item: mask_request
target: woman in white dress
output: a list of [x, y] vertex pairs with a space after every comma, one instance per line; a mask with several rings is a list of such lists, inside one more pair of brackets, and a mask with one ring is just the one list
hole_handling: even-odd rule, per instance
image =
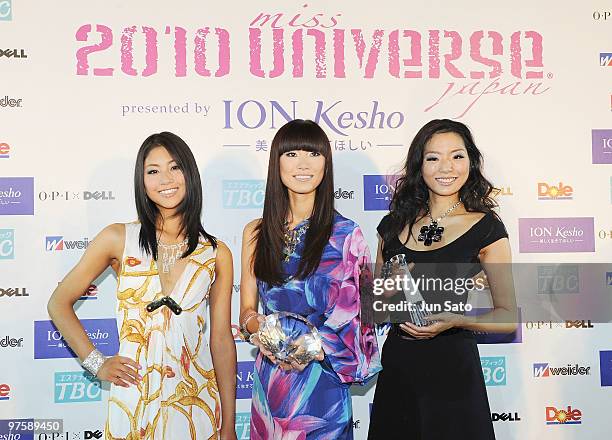
[[[80, 261], [56, 288], [48, 303], [49, 314], [66, 341], [82, 362], [84, 367], [100, 379], [111, 382], [105, 438], [133, 440], [139, 439], [236, 439], [235, 427], [236, 350], [231, 331], [231, 292], [233, 276], [232, 256], [227, 246], [207, 233], [201, 225], [202, 189], [196, 162], [188, 146], [180, 137], [168, 132], [148, 136], [138, 152], [135, 169], [135, 193], [138, 222], [108, 225], [90, 244]], [[116, 315], [120, 342], [119, 354], [109, 357], [103, 356], [89, 339], [73, 310], [73, 305], [87, 288], [110, 265], [118, 275]], [[208, 304], [210, 304], [210, 345], [204, 335]]]

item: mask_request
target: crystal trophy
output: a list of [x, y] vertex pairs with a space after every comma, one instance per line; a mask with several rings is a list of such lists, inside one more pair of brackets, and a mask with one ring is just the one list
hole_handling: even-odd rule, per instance
[[278, 312], [266, 316], [265, 320], [261, 323], [258, 331], [257, 336], [262, 346], [267, 350], [271, 352], [274, 357], [280, 361], [288, 363], [294, 361], [300, 364], [307, 364], [316, 358], [322, 348], [322, 344], [320, 336], [316, 328], [308, 320], [301, 316], [290, 312]]
[[[409, 306], [406, 313], [402, 313], [402, 317], [409, 317], [408, 321], [419, 327], [427, 326], [433, 324], [435, 321], [425, 319], [425, 317], [431, 315], [426, 303], [416, 285], [408, 268], [405, 254], [397, 254], [383, 264], [381, 275], [384, 278], [389, 278], [394, 279], [398, 276], [404, 280], [400, 284], [400, 289], [403, 293], [406, 301]], [[412, 286], [412, 289], [407, 289], [408, 285]]]

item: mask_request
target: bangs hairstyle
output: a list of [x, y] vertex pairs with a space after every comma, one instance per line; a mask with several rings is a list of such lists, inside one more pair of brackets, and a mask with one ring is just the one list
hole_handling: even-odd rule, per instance
[[328, 137], [318, 124], [312, 121], [298, 119], [289, 122], [279, 129], [272, 142], [269, 160], [263, 213], [261, 222], [256, 226], [254, 238], [256, 243], [252, 264], [256, 278], [271, 285], [280, 285], [286, 281], [287, 274], [282, 273], [282, 261], [284, 257], [284, 242], [285, 222], [289, 215], [289, 202], [288, 189], [282, 182], [280, 174], [280, 156], [291, 151], [303, 151], [320, 153], [325, 159], [324, 177], [316, 190], [314, 206], [305, 240], [303, 253], [295, 277], [301, 280], [315, 272], [319, 265], [324, 248], [331, 236], [335, 212], [334, 207], [334, 189], [332, 155]]
[[406, 225], [410, 225], [405, 245], [412, 234], [412, 228], [416, 222], [425, 216], [429, 205], [429, 190], [423, 179], [422, 169], [425, 147], [434, 135], [440, 133], [454, 133], [461, 137], [464, 143], [470, 163], [468, 179], [459, 191], [459, 196], [467, 212], [493, 213], [497, 217], [493, 209], [498, 205], [491, 196], [494, 187], [484, 176], [482, 172], [483, 158], [475, 143], [471, 132], [465, 124], [447, 119], [437, 119], [429, 122], [422, 127], [415, 136], [409, 148], [405, 164], [401, 176], [396, 183], [396, 188], [390, 204], [390, 227], [383, 238], [388, 242], [399, 235]]
[[135, 202], [138, 216], [141, 226], [139, 237], [140, 248], [148, 255], [157, 260], [158, 250], [156, 226], [160, 214], [158, 208], [147, 195], [144, 183], [144, 163], [151, 150], [157, 147], [164, 147], [182, 171], [185, 182], [185, 197], [179, 205], [175, 215], [181, 218], [180, 233], [184, 234], [188, 241], [188, 246], [182, 257], [188, 256], [196, 249], [200, 236], [212, 244], [215, 249], [217, 245], [216, 238], [206, 232], [201, 224], [202, 198], [202, 188], [200, 176], [194, 156], [187, 144], [178, 136], [170, 132], [162, 132], [150, 136], [144, 141], [137, 154], [134, 177]]

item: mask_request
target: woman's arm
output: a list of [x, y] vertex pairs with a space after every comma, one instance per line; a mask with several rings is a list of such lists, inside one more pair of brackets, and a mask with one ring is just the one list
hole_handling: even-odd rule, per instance
[[241, 264], [240, 301], [240, 313], [239, 324], [242, 325], [249, 316], [254, 316], [248, 320], [246, 328], [249, 333], [256, 333], [259, 327], [258, 315], [258, 299], [257, 282], [253, 270], [252, 260], [255, 250], [255, 229], [261, 220], [257, 219], [248, 223], [244, 228], [242, 241]]
[[211, 338], [210, 344], [213, 364], [218, 385], [221, 402], [222, 416], [221, 438], [224, 440], [229, 439], [235, 439], [236, 361], [236, 349], [231, 330], [231, 301], [233, 278], [233, 264], [231, 252], [225, 244], [219, 242], [215, 265], [215, 280], [211, 288], [210, 295]]
[[510, 333], [516, 330], [518, 323], [517, 309], [511, 265], [511, 252], [508, 238], [502, 238], [480, 250], [479, 258], [490, 287], [493, 303], [493, 311], [477, 316], [467, 316], [446, 312], [430, 315], [428, 319], [438, 321], [426, 327], [418, 327], [410, 323], [399, 325], [403, 330], [415, 337], [420, 339], [434, 337], [439, 333], [453, 327], [457, 327], [480, 332], [495, 333]]
[[482, 249], [479, 257], [488, 281], [493, 303], [493, 310], [485, 314], [472, 317], [466, 317], [462, 327], [470, 330], [493, 333], [510, 333], [516, 330], [518, 323], [518, 317], [511, 263], [512, 259], [510, 246], [508, 238], [502, 238]]
[[[73, 309], [75, 303], [82, 294], [101, 273], [110, 265], [116, 268], [120, 266], [125, 238], [125, 226], [121, 224], [112, 224], [101, 231], [90, 244], [80, 260], [77, 264], [58, 285], [48, 302], [47, 308], [49, 315], [65, 340], [82, 362], [95, 348], [84, 330]], [[120, 386], [128, 386], [128, 382], [136, 384], [138, 375], [129, 365], [137, 368], [136, 362], [117, 357], [113, 363], [117, 362], [122, 365], [115, 365], [109, 369], [108, 360], [98, 373], [98, 377], [104, 380], [109, 380]]]

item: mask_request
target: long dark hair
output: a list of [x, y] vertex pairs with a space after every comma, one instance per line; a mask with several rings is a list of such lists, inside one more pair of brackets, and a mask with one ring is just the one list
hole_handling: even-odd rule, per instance
[[406, 225], [410, 225], [407, 242], [411, 235], [414, 224], [424, 216], [428, 208], [429, 198], [429, 192], [422, 175], [422, 166], [425, 147], [434, 134], [441, 133], [455, 133], [461, 137], [465, 145], [470, 163], [469, 175], [467, 180], [460, 190], [459, 195], [466, 211], [498, 214], [492, 210], [498, 205], [492, 197], [493, 185], [482, 175], [482, 155], [476, 146], [472, 135], [469, 129], [465, 124], [447, 119], [437, 119], [429, 122], [420, 129], [410, 145], [401, 177], [396, 181], [396, 188], [390, 204], [390, 226], [383, 237], [387, 242], [398, 235]]
[[180, 168], [184, 176], [186, 190], [184, 199], [178, 206], [176, 215], [181, 217], [181, 226], [180, 233], [184, 233], [188, 241], [188, 246], [182, 257], [190, 255], [196, 248], [201, 234], [215, 249], [217, 245], [216, 238], [206, 232], [201, 224], [202, 198], [202, 185], [196, 161], [188, 145], [178, 136], [170, 132], [162, 132], [148, 136], [139, 149], [136, 160], [134, 178], [135, 202], [138, 216], [141, 226], [139, 237], [139, 244], [142, 250], [156, 260], [158, 256], [158, 251], [156, 227], [159, 214], [158, 208], [147, 195], [144, 183], [144, 162], [150, 151], [157, 147], [164, 147]]
[[314, 121], [297, 119], [289, 122], [280, 128], [272, 141], [268, 169], [264, 206], [262, 219], [255, 232], [256, 247], [253, 257], [253, 268], [256, 278], [271, 285], [281, 285], [285, 280], [286, 274], [282, 273], [285, 222], [289, 212], [289, 199], [287, 187], [282, 183], [280, 173], [280, 157], [286, 152], [299, 150], [319, 153], [325, 157], [325, 166], [323, 179], [316, 190], [315, 201], [307, 232], [305, 236], [304, 251], [295, 277], [301, 279], [315, 272], [320, 262], [324, 247], [328, 242], [332, 232], [334, 216], [334, 190], [332, 157], [328, 136]]

